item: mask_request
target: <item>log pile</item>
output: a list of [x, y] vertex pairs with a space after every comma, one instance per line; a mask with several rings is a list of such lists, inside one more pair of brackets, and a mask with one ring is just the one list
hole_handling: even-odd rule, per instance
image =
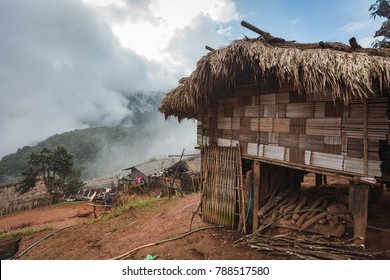
[[292, 229], [301, 232], [308, 232], [338, 237], [340, 237], [345, 234], [347, 228], [353, 228], [353, 216], [345, 203], [347, 196], [347, 190], [342, 188], [324, 187], [319, 187], [306, 190], [299, 193], [294, 193], [290, 188], [271, 196], [265, 204], [260, 209], [258, 213], [260, 229], [265, 228], [269, 226], [273, 226]]
[[317, 259], [330, 260], [357, 260], [374, 259], [378, 253], [371, 252], [366, 250], [361, 246], [354, 244], [354, 239], [343, 241], [336, 238], [331, 238], [326, 236], [316, 235], [290, 234], [281, 235], [263, 235], [258, 232], [255, 232], [244, 240], [240, 240], [235, 244], [248, 244], [253, 249], [262, 253], [269, 254], [290, 259], [296, 259], [313, 260]]

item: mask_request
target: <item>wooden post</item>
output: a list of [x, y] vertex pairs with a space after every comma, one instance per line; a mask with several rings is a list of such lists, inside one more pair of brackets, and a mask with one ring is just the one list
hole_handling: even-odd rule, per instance
[[322, 185], [322, 174], [316, 173], [315, 174], [315, 185], [318, 186]]
[[367, 98], [364, 98], [363, 105], [363, 160], [364, 160], [363, 164], [364, 172], [365, 175], [368, 175], [368, 103]]
[[355, 240], [355, 244], [359, 244], [364, 246], [366, 237], [367, 216], [368, 210], [368, 200], [369, 186], [366, 184], [358, 184], [352, 183], [349, 188], [349, 208], [353, 215], [354, 219], [354, 238], [360, 238]]
[[253, 177], [253, 215], [252, 232], [255, 232], [258, 228], [259, 227], [258, 220], [259, 200], [260, 190], [260, 162], [258, 161], [254, 161], [254, 165], [253, 172], [254, 176]]

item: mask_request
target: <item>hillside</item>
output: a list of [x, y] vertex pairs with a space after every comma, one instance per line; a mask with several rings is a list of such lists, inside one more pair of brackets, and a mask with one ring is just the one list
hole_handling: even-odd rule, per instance
[[[0, 218], [0, 226], [8, 225], [13, 229], [18, 228], [22, 231], [28, 231], [32, 227], [35, 229], [50, 228], [54, 229], [23, 236], [17, 256], [33, 243], [57, 229], [73, 225], [73, 226], [55, 234], [30, 250], [19, 259], [30, 260], [39, 259], [43, 260], [66, 259], [102, 260], [116, 257], [136, 247], [180, 235], [187, 232], [189, 228], [189, 218], [199, 202], [199, 194], [169, 199], [157, 199], [134, 197], [133, 207], [117, 216], [115, 210], [104, 217], [94, 218], [92, 211], [92, 206], [86, 203], [64, 204], [26, 211], [6, 216]], [[158, 259], [261, 259], [269, 259], [275, 257], [266, 256], [251, 250], [247, 245], [234, 246], [233, 241], [241, 237], [237, 232], [219, 228], [215, 228], [197, 232], [184, 238], [142, 250], [133, 255], [129, 259], [144, 259], [147, 254], [158, 255]], [[193, 222], [192, 230], [215, 226], [204, 222], [197, 214]]]
[[[60, 145], [65, 146], [69, 152], [73, 154], [75, 163], [80, 168], [82, 177], [86, 179], [114, 173], [126, 167], [144, 162], [151, 158], [165, 156], [169, 153], [179, 153], [184, 148], [191, 148], [195, 146], [195, 123], [179, 124], [174, 120], [166, 122], [161, 114], [156, 111], [161, 97], [157, 94], [148, 96], [137, 94], [128, 98], [131, 117], [122, 121], [121, 125], [110, 127], [99, 127], [98, 122], [91, 127], [58, 134], [52, 136], [34, 146], [26, 146], [19, 149], [14, 153], [3, 157], [0, 163], [0, 182], [7, 182], [15, 180], [26, 165], [26, 159], [33, 152], [38, 152], [44, 148], [54, 148]], [[188, 131], [188, 137], [182, 134]], [[181, 137], [177, 137], [179, 133]]]

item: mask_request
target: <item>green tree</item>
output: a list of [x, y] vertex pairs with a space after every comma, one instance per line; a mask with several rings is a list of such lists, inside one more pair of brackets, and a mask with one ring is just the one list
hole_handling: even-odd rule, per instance
[[80, 180], [80, 173], [75, 169], [73, 161], [73, 155], [68, 152], [65, 147], [60, 146], [52, 150], [45, 148], [38, 153], [32, 152], [28, 159], [28, 165], [21, 173], [21, 178], [19, 181], [17, 189], [20, 193], [24, 193], [34, 188], [38, 180], [42, 180], [47, 188], [51, 204], [54, 202], [56, 197], [61, 194], [69, 194], [75, 191], [82, 183]]
[[388, 0], [377, 0], [374, 4], [370, 6], [369, 11], [371, 11], [371, 15], [374, 19], [378, 16], [381, 17], [385, 17], [386, 19], [382, 24], [379, 30], [377, 30], [374, 36], [374, 37], [378, 37], [382, 36], [385, 37], [381, 40], [377, 40], [373, 43], [373, 47], [380, 48], [389, 48], [390, 46], [390, 1]]

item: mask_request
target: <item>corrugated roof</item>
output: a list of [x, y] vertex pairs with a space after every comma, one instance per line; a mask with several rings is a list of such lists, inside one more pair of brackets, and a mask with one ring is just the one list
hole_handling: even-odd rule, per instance
[[176, 163], [179, 162], [180, 158], [172, 157], [169, 158], [165, 158], [155, 161], [143, 164], [137, 165], [126, 169], [136, 169], [142, 173], [146, 176], [150, 176], [154, 174], [165, 170], [169, 168]]
[[197, 173], [201, 171], [201, 158], [200, 156], [196, 156], [198, 157], [191, 158], [185, 161], [185, 165], [186, 164], [188, 168], [188, 172], [193, 173]]
[[96, 189], [105, 188], [118, 187], [118, 180], [119, 180], [117, 176], [112, 176], [114, 177], [106, 177], [96, 178], [90, 181], [86, 181], [85, 186], [84, 184], [81, 188], [80, 186], [80, 190], [85, 189]]

